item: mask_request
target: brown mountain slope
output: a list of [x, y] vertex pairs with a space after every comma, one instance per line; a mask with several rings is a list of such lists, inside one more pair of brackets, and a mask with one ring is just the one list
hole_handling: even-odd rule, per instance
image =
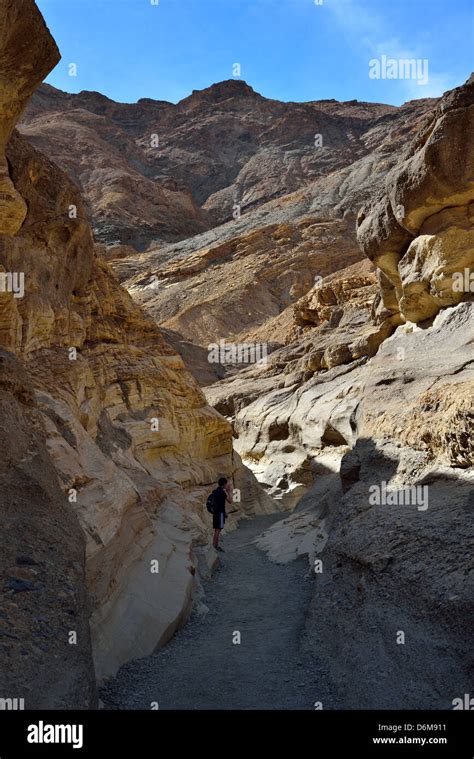
[[[114, 268], [135, 299], [145, 306], [157, 322], [202, 348], [223, 338], [235, 341], [257, 329], [263, 340], [266, 321], [275, 319], [310, 290], [315, 282], [362, 259], [363, 255], [356, 238], [356, 217], [361, 206], [382, 190], [386, 176], [422, 124], [431, 118], [432, 103], [408, 103], [393, 116], [385, 117], [366, 136], [377, 136], [370, 152], [347, 166], [325, 175], [294, 192], [273, 200], [245, 213], [239, 218], [184, 241], [150, 248], [147, 252], [113, 261]], [[199, 375], [206, 383], [220, 375], [203, 372], [199, 348], [194, 353]], [[195, 365], [190, 349], [182, 344], [183, 355]], [[269, 331], [267, 340], [274, 341]]]
[[241, 80], [229, 80], [194, 93], [177, 104], [145, 99], [133, 104], [117, 103], [95, 92], [68, 94], [44, 84], [36, 93], [22, 119], [20, 129], [30, 141], [66, 170], [79, 184], [83, 192], [97, 239], [108, 244], [118, 242], [143, 250], [152, 242], [183, 239], [232, 218], [237, 204], [242, 213], [295, 190], [368, 154], [383, 142], [410, 129], [414, 120], [436, 101], [417, 101], [400, 108], [372, 103], [317, 101], [306, 103], [284, 103], [264, 98]]

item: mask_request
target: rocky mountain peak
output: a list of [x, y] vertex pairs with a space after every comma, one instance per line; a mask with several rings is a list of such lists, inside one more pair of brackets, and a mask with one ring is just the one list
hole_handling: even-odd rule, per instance
[[246, 98], [251, 97], [258, 98], [262, 98], [252, 87], [243, 80], [239, 79], [229, 79], [214, 84], [201, 90], [193, 90], [191, 95], [180, 102], [180, 106], [192, 102], [194, 103], [199, 100], [206, 102], [213, 102], [215, 103], [227, 100], [230, 98]]

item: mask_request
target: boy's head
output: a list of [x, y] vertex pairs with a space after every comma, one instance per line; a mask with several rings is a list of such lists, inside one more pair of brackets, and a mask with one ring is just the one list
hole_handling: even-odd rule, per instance
[[228, 482], [227, 478], [223, 477], [220, 477], [218, 481], [218, 486], [220, 487], [224, 487], [227, 483]]

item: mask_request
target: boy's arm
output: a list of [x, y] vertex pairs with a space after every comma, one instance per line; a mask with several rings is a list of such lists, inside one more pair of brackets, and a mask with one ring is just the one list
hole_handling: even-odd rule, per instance
[[233, 502], [233, 488], [232, 483], [228, 482], [225, 487], [226, 495], [226, 501], [228, 501], [231, 505]]

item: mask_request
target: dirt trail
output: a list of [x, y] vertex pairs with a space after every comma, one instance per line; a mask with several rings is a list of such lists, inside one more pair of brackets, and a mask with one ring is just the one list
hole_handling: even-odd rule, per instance
[[[211, 581], [205, 584], [205, 602], [209, 609], [206, 615], [194, 614], [188, 624], [176, 634], [170, 643], [156, 654], [125, 665], [114, 679], [102, 690], [101, 697], [107, 709], [150, 709], [151, 702], [158, 702], [160, 709], [314, 709], [314, 703], [322, 698], [320, 678], [314, 671], [314, 664], [299, 648], [312, 583], [306, 560], [299, 560], [286, 565], [275, 565], [252, 543], [253, 539], [282, 516], [259, 517], [243, 522], [238, 529], [224, 537], [221, 564]], [[232, 643], [236, 630], [241, 634], [241, 645]]]

